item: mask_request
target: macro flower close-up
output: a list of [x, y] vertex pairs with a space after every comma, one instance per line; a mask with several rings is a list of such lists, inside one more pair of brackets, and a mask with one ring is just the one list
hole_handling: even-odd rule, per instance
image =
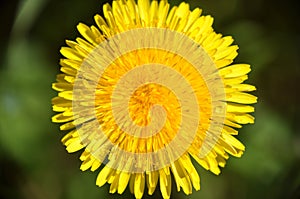
[[299, 13], [295, 0], [284, 2], [271, 1], [207, 0], [53, 0], [0, 0], [1, 25], [0, 35], [0, 115], [0, 199], [211, 199], [300, 199], [300, 176], [299, 93], [299, 32], [296, 27]]
[[182, 190], [188, 196], [193, 190], [200, 191], [200, 177], [191, 160], [191, 158], [204, 168], [217, 175], [221, 172], [220, 168], [224, 167], [229, 156], [241, 157], [246, 147], [237, 138], [238, 130], [242, 125], [254, 123], [254, 117], [249, 114], [255, 111], [251, 104], [258, 102], [256, 97], [248, 93], [255, 90], [254, 86], [244, 83], [250, 70], [250, 65], [242, 63], [233, 63], [239, 46], [233, 44], [233, 38], [215, 32], [212, 27], [213, 19], [210, 15], [203, 16], [200, 7], [190, 11], [189, 4], [183, 2], [179, 5], [171, 7], [167, 1], [130, 0], [124, 1], [117, 0], [103, 5], [104, 17], [95, 14], [95, 25], [88, 26], [80, 22], [77, 28], [81, 36], [74, 41], [66, 40], [67, 47], [62, 47], [60, 51], [64, 58], [60, 59], [61, 74], [57, 75], [57, 82], [53, 84], [53, 89], [58, 91], [58, 96], [52, 99], [53, 110], [59, 113], [52, 117], [52, 122], [63, 123], [59, 128], [68, 133], [61, 139], [69, 153], [84, 149], [80, 157], [82, 163], [80, 169], [84, 171], [89, 169], [93, 171], [100, 170], [96, 182], [100, 187], [107, 183], [110, 184], [109, 192], [122, 194], [127, 186], [137, 199], [142, 198], [145, 191], [151, 196], [159, 185], [163, 198], [171, 198], [171, 184], [175, 183], [178, 191]]

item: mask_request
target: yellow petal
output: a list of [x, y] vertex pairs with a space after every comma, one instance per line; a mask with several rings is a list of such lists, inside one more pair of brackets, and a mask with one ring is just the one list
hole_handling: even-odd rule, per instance
[[219, 72], [220, 75], [225, 78], [232, 78], [241, 76], [245, 75], [251, 71], [250, 65], [246, 64], [237, 64], [233, 65], [220, 69]]
[[[214, 19], [209, 15], [205, 16], [203, 16], [198, 19], [203, 19], [203, 23], [202, 21], [201, 25], [199, 24], [200, 31], [199, 31], [198, 35], [200, 35], [210, 31], [212, 28], [212, 26]], [[200, 43], [202, 43], [201, 41]], [[203, 39], [204, 41], [204, 38]]]
[[193, 186], [196, 190], [200, 190], [200, 178], [197, 171], [196, 170], [191, 161], [188, 155], [185, 155], [180, 158], [179, 159], [180, 163], [181, 163], [187, 172], [187, 173], [189, 176], [193, 185]]
[[209, 170], [209, 165], [203, 158], [199, 158], [196, 154], [191, 154], [191, 155], [197, 162], [197, 163], [207, 170]]
[[86, 50], [86, 51], [91, 52], [94, 48], [94, 46], [88, 42], [83, 39], [79, 37], [77, 38], [76, 39], [76, 40], [80, 46]]
[[231, 36], [227, 36], [222, 38], [222, 42], [219, 46], [219, 48], [225, 48], [229, 46], [233, 43], [234, 40], [233, 39]]
[[216, 158], [219, 166], [221, 167], [225, 167], [226, 163], [226, 159], [225, 159], [221, 156], [217, 156], [217, 158]]
[[232, 93], [226, 94], [226, 101], [239, 103], [244, 104], [252, 104], [257, 102], [257, 97], [253, 95], [247, 93], [239, 92], [236, 92]]
[[53, 89], [57, 91], [62, 91], [73, 90], [73, 85], [69, 83], [53, 83], [52, 86]]
[[150, 22], [149, 18], [149, 14], [150, 4], [149, 0], [138, 0], [138, 8], [140, 16], [140, 17], [143, 27], [148, 27]]
[[171, 164], [171, 168], [174, 175], [174, 177], [177, 183], [179, 183], [180, 187], [182, 187], [183, 190], [185, 194], [190, 194], [192, 192], [192, 188], [189, 176], [186, 171], [180, 163], [179, 161], [175, 161], [175, 162]]
[[131, 174], [127, 172], [121, 172], [120, 174], [118, 186], [118, 193], [121, 194], [124, 192], [129, 182]]
[[179, 6], [175, 14], [179, 20], [178, 25], [177, 24], [175, 30], [177, 30], [179, 32], [183, 32], [183, 31], [186, 26], [188, 21], [188, 17], [190, 13], [189, 6], [189, 4], [182, 2]]
[[214, 173], [214, 174], [219, 175], [221, 171], [220, 170], [218, 166], [218, 161], [217, 163], [216, 159], [215, 155], [214, 155], [211, 153], [207, 155], [206, 158], [205, 158], [209, 165], [209, 170]]
[[79, 138], [78, 137], [74, 137], [70, 136], [72, 137], [67, 137], [67, 135], [63, 137], [62, 141], [65, 146], [67, 146], [71, 144], [71, 143], [79, 140]]
[[98, 14], [97, 13], [94, 17], [94, 19], [98, 27], [101, 29], [102, 26], [108, 26], [104, 19], [102, 18], [103, 17]]
[[65, 144], [68, 140], [72, 138], [77, 137], [79, 136], [76, 130], [73, 130], [71, 131], [64, 136], [61, 140], [62, 143], [66, 145], [68, 144]]
[[92, 32], [95, 37], [96, 41], [96, 43], [98, 43], [97, 40], [99, 37], [103, 37], [102, 36], [99, 30], [99, 29], [94, 26], [90, 26], [92, 27], [90, 28]]
[[222, 136], [226, 142], [232, 145], [236, 148], [240, 150], [245, 150], [245, 146], [238, 140], [233, 136], [231, 135], [226, 134], [222, 134]]
[[83, 144], [82, 144], [80, 139], [78, 137], [75, 142], [74, 140], [72, 143], [67, 146], [66, 150], [70, 153], [72, 153], [80, 150], [85, 147], [84, 146]]
[[79, 23], [77, 26], [77, 28], [79, 32], [87, 41], [96, 46], [97, 45], [96, 38], [96, 37], [88, 26], [82, 23]]
[[79, 61], [68, 59], [60, 59], [60, 65], [62, 66], [74, 68], [76, 70], [78, 70], [81, 64], [81, 62]]
[[113, 34], [113, 30], [111, 30], [108, 26], [108, 25], [105, 21], [101, 16], [97, 14], [98, 15], [95, 15], [94, 19], [96, 23], [99, 28], [103, 33], [105, 35], [108, 37], [109, 37]]
[[61, 67], [61, 69], [60, 70], [64, 73], [71, 76], [76, 76], [77, 72], [78, 71], [70, 67]]
[[195, 8], [190, 14], [188, 20], [188, 21], [183, 31], [186, 32], [187, 32], [192, 25], [200, 16], [202, 12], [202, 10], [198, 8]]
[[58, 96], [68, 100], [72, 100], [73, 98], [73, 92], [71, 91], [61, 91], [63, 92], [59, 92]]
[[136, 198], [137, 199], [141, 199], [144, 193], [145, 183], [145, 177], [144, 173], [137, 173], [135, 176], [134, 190], [134, 194]]
[[70, 40], [66, 40], [66, 44], [70, 47], [74, 49], [75, 46], [78, 45], [76, 42]]
[[244, 114], [232, 113], [228, 113], [226, 114], [226, 118], [227, 118], [232, 121], [237, 123], [244, 124], [253, 124], [254, 122], [254, 117], [248, 114]]
[[226, 142], [222, 139], [219, 139], [218, 142], [220, 148], [221, 146], [224, 150], [232, 155], [236, 155], [237, 153], [236, 149], [230, 144]]
[[134, 22], [136, 21], [137, 13], [137, 6], [134, 0], [127, 0], [126, 2], [128, 10], [128, 12], [132, 21]]
[[166, 2], [168, 1], [161, 0], [159, 4], [158, 13], [157, 11], [158, 18], [158, 22], [157, 27], [165, 27], [166, 23], [166, 21], [170, 5], [168, 5], [170, 4]]
[[68, 82], [72, 84], [74, 83], [75, 79], [75, 77], [74, 76], [70, 76], [65, 74], [60, 74], [58, 75], [57, 76], [57, 82]]
[[254, 107], [252, 106], [239, 104], [231, 103], [227, 103], [227, 107], [226, 105], [227, 112], [245, 113], [249, 113], [254, 112]]
[[59, 82], [66, 83], [67, 81], [65, 79], [66, 74], [58, 74], [56, 77], [56, 81]]
[[62, 112], [63, 116], [67, 116], [65, 117], [69, 116], [67, 117], [71, 116], [74, 116], [73, 109], [71, 108], [66, 109], [63, 113]]
[[113, 193], [112, 194], [116, 192], [118, 188], [119, 181], [120, 171], [116, 171], [113, 180], [112, 178], [112, 182], [108, 182], [111, 184], [110, 188], [109, 193]]
[[176, 9], [176, 13], [175, 13], [178, 17], [182, 19], [186, 18], [189, 14], [190, 10], [189, 9], [189, 4], [185, 3], [186, 2], [181, 2], [177, 10]]
[[82, 47], [80, 45], [76, 45], [78, 46], [75, 46], [76, 51], [83, 57], [88, 57], [90, 53]]
[[176, 10], [177, 10], [177, 6], [176, 6], [172, 7], [172, 8], [167, 16], [166, 22], [167, 28], [168, 26], [171, 30], [172, 29], [171, 26], [172, 22], [173, 23], [175, 16], [174, 18], [175, 14]]
[[160, 188], [162, 195], [164, 199], [168, 199], [170, 198], [171, 190], [171, 175], [167, 175], [163, 169], [161, 169], [160, 171], [159, 169], [160, 181]]
[[222, 60], [218, 60], [214, 61], [217, 68], [221, 68], [226, 66], [232, 63], [234, 61], [231, 59], [220, 59]]
[[203, 47], [206, 51], [215, 50], [213, 49], [217, 50], [217, 49], [222, 42], [222, 37], [221, 39], [222, 35], [221, 34], [217, 34], [213, 32], [210, 35], [205, 38], [202, 44]]
[[[223, 146], [222, 146], [218, 143], [217, 142], [214, 148], [214, 150], [217, 154], [217, 155], [216, 159], [218, 163], [219, 162], [218, 159], [217, 160], [218, 156], [222, 156], [223, 158], [228, 159], [229, 157], [225, 150]], [[219, 163], [217, 164], [221, 165]]]
[[111, 12], [114, 18], [116, 25], [118, 28], [119, 32], [125, 32], [127, 30], [127, 26], [125, 25], [127, 25], [125, 19], [126, 21], [126, 15], [123, 13], [122, 13], [121, 2], [119, 1], [113, 1], [112, 6], [112, 12]]
[[238, 50], [238, 46], [236, 45], [232, 46], [230, 46], [226, 48], [222, 49], [219, 49], [215, 55], [214, 58], [215, 60], [226, 59], [233, 59], [238, 55], [237, 50]]
[[150, 12], [150, 25], [153, 26], [157, 23], [157, 18], [158, 12], [157, 14], [158, 6], [158, 2], [156, 1], [152, 1], [150, 7], [149, 14]]
[[229, 120], [225, 118], [224, 123], [225, 125], [237, 128], [241, 128], [242, 126]]
[[134, 191], [135, 179], [135, 175], [136, 175], [134, 172], [132, 175], [131, 173], [129, 184], [130, 191], [133, 195]]
[[82, 61], [83, 58], [82, 55], [81, 55], [75, 50], [71, 48], [67, 47], [62, 47], [60, 51], [61, 54], [67, 58], [73, 60]]
[[75, 128], [75, 126], [73, 122], [74, 121], [70, 122], [64, 124], [60, 126], [60, 130], [69, 130]]
[[59, 113], [61, 114], [58, 114], [52, 117], [52, 122], [58, 123], [62, 123], [71, 121], [73, 120], [73, 116], [66, 116], [62, 114], [64, 113]]
[[147, 172], [146, 175], [146, 180], [148, 188], [148, 194], [151, 195], [153, 194], [157, 185], [158, 181], [159, 173], [156, 171], [150, 171], [152, 172]]
[[99, 160], [95, 159], [92, 165], [90, 170], [92, 171], [96, 171], [101, 165], [101, 162]]
[[243, 91], [247, 92], [254, 91], [256, 90], [255, 86], [247, 84], [238, 84], [236, 85], [231, 85], [231, 88], [236, 90], [237, 91]]
[[108, 177], [107, 178], [107, 183], [112, 184], [114, 180], [115, 180], [118, 175], [119, 171], [118, 171], [114, 169], [112, 169], [112, 170]]
[[90, 151], [89, 153], [86, 149], [81, 155], [79, 159], [82, 161], [86, 160], [91, 154], [90, 155]]
[[112, 169], [107, 166], [105, 166], [99, 173], [97, 177], [96, 184], [96, 185], [100, 187], [104, 185], [108, 180], [108, 179], [110, 176], [110, 175], [113, 171], [113, 169]]
[[227, 126], [223, 126], [222, 132], [225, 133], [229, 134], [230, 135], [237, 135], [238, 133], [238, 131], [232, 128]]
[[91, 167], [94, 161], [94, 159], [90, 156], [84, 161], [83, 161], [80, 167], [81, 170], [84, 171], [85, 171]]
[[117, 30], [117, 26], [112, 13], [112, 9], [110, 5], [110, 4], [107, 3], [103, 5], [103, 13], [107, 23], [110, 28], [110, 29], [115, 30]]
[[[69, 100], [67, 100], [63, 98], [59, 97], [54, 97], [51, 102], [52, 102], [53, 105], [59, 105], [57, 106], [61, 105], [61, 106], [65, 105], [66, 106], [70, 104], [72, 102]], [[69, 107], [71, 107], [70, 105]]]

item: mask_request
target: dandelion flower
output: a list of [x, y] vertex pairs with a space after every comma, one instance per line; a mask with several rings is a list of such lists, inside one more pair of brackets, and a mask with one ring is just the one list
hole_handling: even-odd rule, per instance
[[104, 17], [98, 15], [94, 17], [96, 25], [88, 26], [81, 23], [76, 27], [82, 36], [73, 41], [66, 40], [67, 47], [62, 47], [60, 52], [66, 58], [60, 59], [61, 71], [52, 87], [59, 93], [52, 101], [53, 110], [59, 113], [52, 117], [52, 122], [61, 123], [60, 130], [69, 132], [61, 139], [69, 153], [83, 149], [80, 159], [82, 163], [80, 169], [93, 171], [100, 170], [96, 182], [98, 186], [110, 183], [110, 193], [123, 193], [127, 186], [137, 199], [142, 198], [146, 190], [150, 196], [159, 185], [163, 198], [170, 198], [172, 182], [176, 184], [178, 192], [182, 189], [185, 194], [191, 194], [193, 189], [200, 190], [200, 177], [192, 162], [192, 158], [204, 168], [218, 175], [220, 171], [220, 167], [224, 167], [229, 155], [240, 157], [245, 149], [244, 145], [235, 138], [243, 124], [254, 123], [254, 118], [249, 113], [254, 112], [254, 107], [248, 104], [256, 103], [257, 98], [247, 92], [255, 91], [255, 87], [244, 83], [250, 70], [249, 64], [232, 64], [237, 54], [238, 45], [233, 45], [233, 38], [216, 33], [212, 28], [213, 18], [209, 16], [201, 16], [202, 9], [197, 8], [190, 12], [189, 4], [185, 3], [171, 8], [166, 0], [157, 1], [139, 0], [114, 0], [111, 7], [108, 3], [103, 6]]

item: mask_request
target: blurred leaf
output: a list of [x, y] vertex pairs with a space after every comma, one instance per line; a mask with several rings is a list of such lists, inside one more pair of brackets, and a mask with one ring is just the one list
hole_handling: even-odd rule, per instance
[[18, 36], [16, 37], [23, 36], [28, 32], [33, 25], [39, 14], [42, 10], [42, 8], [48, 0], [32, 0], [30, 1], [22, 1], [20, 5], [19, 3], [19, 11], [14, 24], [13, 35], [14, 36]]
[[[255, 112], [256, 121], [255, 125], [248, 126], [242, 130], [241, 136], [243, 141], [246, 146], [246, 151], [241, 160], [236, 161], [235, 159], [228, 161], [230, 171], [241, 175], [250, 186], [248, 188], [248, 192], [252, 192], [252, 197], [262, 197], [267, 193], [270, 186], [276, 179], [279, 174], [285, 171], [286, 168], [290, 166], [295, 156], [295, 152], [293, 147], [292, 132], [285, 118], [282, 117], [268, 108], [262, 103], [256, 106], [256, 114]], [[255, 184], [261, 185], [259, 187]]]
[[236, 61], [239, 62], [246, 62], [251, 64], [253, 70], [251, 74], [256, 77], [258, 73], [270, 64], [276, 57], [278, 53], [279, 48], [277, 48], [276, 37], [272, 37], [271, 33], [266, 33], [264, 27], [257, 23], [253, 21], [239, 21], [234, 23], [226, 28], [227, 32], [231, 34], [235, 40], [235, 43], [240, 46], [239, 52], [239, 56]]
[[78, 172], [68, 180], [69, 185], [67, 190], [66, 191], [66, 198], [69, 199], [81, 199], [85, 198], [90, 199], [97, 199], [102, 198], [100, 197], [106, 198], [109, 196], [108, 191], [104, 187], [100, 188], [96, 186], [95, 181], [95, 175], [97, 173], [85, 172], [81, 172], [78, 168]]
[[51, 111], [50, 100], [52, 94], [49, 90], [54, 77], [50, 70], [41, 53], [42, 51], [39, 46], [32, 42], [30, 43], [25, 41], [16, 43], [10, 46], [9, 56], [8, 58], [6, 70], [1, 75], [1, 95], [0, 99], [3, 106], [0, 111], [2, 118], [0, 122], [1, 126], [1, 144], [21, 163], [28, 166], [34, 166], [34, 162], [39, 162], [43, 158], [42, 153], [43, 147], [47, 147], [45, 140], [50, 136], [49, 132]]
[[237, 6], [239, 1], [237, 0], [228, 0], [224, 1], [216, 0], [208, 0], [210, 1], [204, 0], [200, 0], [196, 1], [192, 0], [189, 0], [185, 2], [188, 2], [190, 5], [191, 9], [193, 9], [197, 7], [201, 8], [203, 12], [203, 15], [210, 15], [214, 17], [215, 18], [215, 22], [213, 23], [219, 24], [232, 16], [237, 14], [238, 12]]

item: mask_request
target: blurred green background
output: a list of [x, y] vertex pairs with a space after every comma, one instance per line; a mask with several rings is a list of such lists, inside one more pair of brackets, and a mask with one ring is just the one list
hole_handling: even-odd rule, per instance
[[[52, 124], [50, 118], [54, 114], [51, 110], [51, 98], [56, 95], [50, 86], [59, 70], [58, 62], [61, 57], [59, 50], [65, 39], [73, 39], [80, 34], [74, 29], [79, 21], [92, 25], [94, 13], [101, 13], [103, 1], [99, 0], [82, 1], [78, 0], [69, 1], [63, 0], [12, 0], [0, 2], [1, 23], [0, 30], [0, 104], [0, 199], [70, 199], [133, 198], [128, 190], [122, 196], [108, 194], [109, 185], [99, 189], [95, 184], [97, 172], [80, 172], [79, 153], [68, 155], [60, 141], [63, 135], [59, 130], [58, 125]], [[210, 14], [215, 18], [214, 27], [217, 32], [233, 36], [240, 49], [236, 62], [249, 62], [252, 66], [249, 83], [256, 85], [258, 89], [255, 93], [259, 98], [255, 114], [256, 124], [244, 127], [240, 132], [239, 138], [246, 146], [246, 151], [241, 159], [231, 157], [220, 176], [216, 176], [198, 167], [201, 178], [201, 190], [189, 196], [177, 192], [173, 186], [172, 198], [181, 199], [187, 198], [192, 199], [250, 199], [254, 198], [275, 199], [300, 199], [300, 134], [299, 101], [300, 59], [299, 50], [300, 42], [298, 14], [300, 9], [296, 1], [254, 0], [250, 1], [234, 0], [200, 0], [198, 1], [189, 1], [191, 8], [202, 7], [205, 14]], [[145, 194], [145, 198], [161, 198], [159, 190], [151, 197]], [[180, 1], [170, 1], [173, 6]]]

